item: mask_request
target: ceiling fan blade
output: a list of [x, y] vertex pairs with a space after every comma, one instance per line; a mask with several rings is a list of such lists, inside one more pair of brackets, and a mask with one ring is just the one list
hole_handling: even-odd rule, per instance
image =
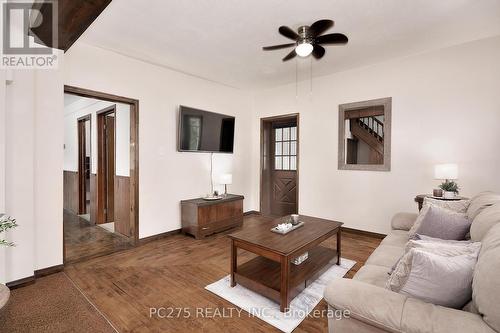
[[348, 43], [348, 39], [345, 35], [338, 33], [333, 33], [331, 34], [323, 35], [316, 38], [315, 40], [317, 44], [344, 44]]
[[315, 59], [320, 59], [324, 56], [325, 52], [325, 49], [321, 46], [317, 44], [315, 44], [313, 49], [312, 54], [313, 55]]
[[287, 44], [282, 44], [278, 45], [270, 46], [263, 47], [263, 50], [275, 50], [289, 47], [294, 46], [297, 44], [295, 43], [289, 43]]
[[279, 33], [288, 38], [293, 40], [297, 40], [299, 36], [298, 35], [297, 33], [290, 28], [286, 26], [280, 26], [279, 29]]
[[295, 57], [297, 55], [295, 51], [295, 49], [293, 50], [286, 56], [282, 59], [282, 61], [286, 61], [291, 59]]
[[334, 26], [334, 21], [326, 19], [324, 19], [315, 22], [311, 25], [309, 30], [312, 37], [315, 37], [320, 35], [329, 29]]

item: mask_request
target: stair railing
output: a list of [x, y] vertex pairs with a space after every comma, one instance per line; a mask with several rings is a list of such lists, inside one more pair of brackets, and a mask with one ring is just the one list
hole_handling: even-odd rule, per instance
[[358, 122], [362, 125], [364, 125], [370, 132], [376, 136], [380, 137], [380, 139], [383, 139], [384, 135], [384, 126], [383, 122], [372, 116], [368, 116], [370, 117], [364, 117], [358, 118]]

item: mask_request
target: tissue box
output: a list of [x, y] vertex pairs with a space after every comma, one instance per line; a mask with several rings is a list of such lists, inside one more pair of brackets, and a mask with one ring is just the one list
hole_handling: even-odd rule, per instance
[[300, 265], [303, 262], [308, 259], [308, 252], [305, 252], [305, 253], [299, 256], [293, 260], [292, 259], [292, 263], [296, 265]]

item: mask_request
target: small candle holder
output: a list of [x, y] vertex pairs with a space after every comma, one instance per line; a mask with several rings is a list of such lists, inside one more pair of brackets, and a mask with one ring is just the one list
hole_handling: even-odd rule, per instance
[[433, 192], [433, 196], [436, 197], [442, 197], [443, 195], [443, 190], [441, 189], [434, 189]]

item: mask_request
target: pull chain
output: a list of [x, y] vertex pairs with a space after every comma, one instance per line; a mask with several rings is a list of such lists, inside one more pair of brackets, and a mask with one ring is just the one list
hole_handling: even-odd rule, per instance
[[298, 99], [298, 59], [296, 56], [295, 64], [296, 76], [295, 74], [296, 82], [296, 99]]
[[312, 72], [312, 56], [310, 56], [310, 95], [312, 96], [313, 87], [313, 83], [312, 81], [313, 77]]

